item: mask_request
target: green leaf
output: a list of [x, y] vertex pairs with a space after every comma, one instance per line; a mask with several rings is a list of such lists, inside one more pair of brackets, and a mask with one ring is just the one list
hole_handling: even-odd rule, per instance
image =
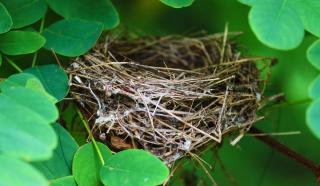
[[104, 25], [104, 29], [111, 29], [116, 27], [119, 23], [119, 16], [115, 8], [110, 0], [68, 0], [69, 1], [61, 0], [47, 0], [50, 7], [52, 9], [58, 14], [62, 16], [67, 19], [81, 19], [100, 22]]
[[51, 182], [50, 186], [77, 186], [77, 185], [73, 176], [67, 176], [65, 177], [61, 177], [63, 178], [56, 179]]
[[17, 159], [7, 156], [0, 154], [0, 185], [3, 186], [48, 186], [48, 183], [46, 179], [41, 175], [39, 171], [38, 171], [30, 165], [18, 159]]
[[[74, 157], [72, 170], [74, 177], [76, 181], [79, 186], [97, 186], [101, 185], [100, 176], [100, 170], [102, 166], [102, 164], [94, 147], [92, 143], [88, 143], [79, 148]], [[98, 146], [101, 152], [103, 158], [106, 163], [108, 160], [112, 155], [111, 151], [108, 148], [108, 147], [101, 143], [97, 143]]]
[[320, 74], [318, 77], [314, 79], [310, 86], [309, 93], [309, 95], [312, 99], [317, 100], [315, 99], [320, 99]]
[[0, 22], [0, 34], [4, 33], [9, 31], [12, 25], [13, 24], [12, 19], [9, 13], [2, 3], [0, 1], [0, 19], [1, 17]]
[[55, 121], [58, 117], [58, 111], [53, 102], [45, 95], [36, 90], [22, 87], [14, 87], [16, 88], [4, 89], [0, 95], [0, 127], [6, 130], [0, 130], [0, 154], [8, 154], [15, 157], [19, 157], [29, 161], [32, 160], [44, 160], [50, 158], [53, 150], [57, 144], [57, 137], [53, 129], [49, 124]]
[[163, 3], [174, 8], [181, 8], [186, 7], [192, 5], [192, 3], [195, 1], [193, 0], [159, 0]]
[[140, 150], [126, 150], [118, 153], [110, 158], [106, 163], [101, 170], [101, 177], [102, 181], [105, 185], [112, 186], [148, 186], [159, 185], [166, 180], [169, 175], [169, 171], [167, 167], [156, 157], [146, 151]]
[[258, 1], [260, 0], [237, 0], [241, 3], [247, 5], [252, 6]]
[[304, 28], [298, 15], [294, 9], [290, 5], [288, 0], [263, 0], [253, 6], [249, 14], [249, 22], [252, 29], [255, 34], [260, 41], [266, 45], [272, 48], [278, 49], [287, 50], [295, 48], [302, 42], [304, 35]]
[[291, 0], [290, 2], [299, 15], [301, 19], [305, 29], [318, 37], [320, 37], [320, 26], [319, 22], [320, 18], [320, 1], [318, 0]]
[[15, 31], [11, 31], [0, 35], [0, 51], [8, 55], [18, 55], [31, 53], [35, 52], [41, 48], [45, 43], [45, 39], [39, 34], [35, 32]]
[[31, 24], [34, 23], [40, 19], [45, 15], [47, 8], [47, 4], [46, 6], [45, 0], [2, 0], [0, 1], [4, 4], [11, 16], [13, 21], [13, 28], [20, 28]]
[[47, 40], [45, 47], [46, 49], [51, 50], [51, 49], [58, 54], [70, 57], [73, 57], [81, 55], [85, 53], [92, 48], [98, 39], [103, 29], [103, 25], [97, 22], [88, 21], [76, 19], [64, 20], [55, 23], [46, 29], [43, 34]]
[[312, 44], [308, 49], [307, 53], [307, 57], [309, 61], [313, 66], [319, 70], [320, 70], [320, 40], [318, 40]]
[[317, 99], [317, 100], [311, 103], [307, 110], [306, 116], [307, 124], [310, 129], [314, 134], [316, 137], [320, 139], [320, 99]]
[[52, 180], [53, 179], [58, 179], [58, 178], [71, 175], [72, 173], [71, 171], [73, 158], [75, 153], [79, 147], [78, 145], [72, 137], [60, 124], [57, 123], [53, 124], [54, 129], [58, 137], [58, 145], [56, 149], [54, 151], [53, 155], [49, 160], [41, 162], [37, 162], [33, 165], [44, 174], [47, 178], [48, 179]]
[[38, 91], [43, 94], [47, 95], [50, 100], [54, 103], [58, 102], [57, 101], [56, 99], [47, 93], [39, 79], [35, 76], [31, 74], [25, 73], [18, 73], [20, 74], [15, 74], [6, 79], [0, 83], [0, 88], [2, 91], [17, 87], [23, 87], [34, 90]]
[[52, 64], [51, 65], [47, 65], [39, 66], [27, 69], [23, 72], [29, 73], [34, 75], [40, 80], [42, 84], [45, 88], [48, 93], [54, 97], [59, 101], [60, 101], [67, 95], [69, 90], [68, 79], [67, 75], [63, 69], [56, 65]]

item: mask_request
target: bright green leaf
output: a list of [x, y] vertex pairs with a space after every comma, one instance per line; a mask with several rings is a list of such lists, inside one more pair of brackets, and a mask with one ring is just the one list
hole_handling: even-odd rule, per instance
[[75, 153], [79, 147], [78, 145], [72, 137], [60, 124], [56, 123], [53, 126], [58, 137], [58, 145], [56, 149], [54, 151], [53, 155], [49, 160], [41, 162], [34, 163], [34, 166], [44, 174], [47, 178], [51, 180], [60, 178], [61, 177], [68, 176], [72, 174], [71, 170], [73, 158]]
[[[102, 185], [100, 179], [100, 170], [102, 166], [102, 164], [96, 151], [92, 143], [88, 143], [79, 148], [74, 157], [72, 170], [74, 177], [76, 181], [79, 186], [97, 186]], [[112, 155], [111, 151], [108, 148], [108, 147], [101, 143], [97, 143], [103, 158], [106, 163], [108, 160]]]
[[7, 156], [0, 154], [0, 185], [3, 186], [48, 186], [48, 183], [46, 179], [41, 175], [39, 171], [38, 171], [30, 165], [18, 159], [17, 159]]
[[237, 0], [241, 3], [247, 5], [252, 6], [258, 1], [260, 0]]
[[37, 77], [31, 74], [25, 73], [18, 73], [20, 74], [15, 74], [6, 79], [0, 83], [0, 88], [2, 91], [4, 90], [13, 88], [18, 87], [24, 87], [30, 89], [32, 89], [38, 91], [43, 94], [47, 95], [50, 100], [54, 103], [58, 102], [57, 101], [55, 98], [48, 94], [40, 81]]
[[45, 47], [46, 49], [51, 50], [51, 49], [55, 52], [61, 55], [72, 57], [78, 56], [83, 54], [92, 48], [98, 39], [103, 29], [103, 25], [97, 22], [74, 19], [70, 20], [63, 20], [55, 23], [46, 29], [43, 34], [47, 40]]
[[77, 186], [77, 185], [73, 176], [67, 176], [65, 177], [61, 177], [63, 178], [56, 179], [51, 182], [50, 186]]
[[115, 8], [110, 0], [68, 0], [69, 1], [61, 0], [47, 0], [50, 7], [52, 9], [57, 13], [67, 19], [83, 19], [87, 20], [100, 22], [104, 25], [104, 29], [111, 29], [115, 27], [119, 24], [119, 16]]
[[298, 15], [294, 9], [289, 5], [288, 0], [264, 0], [260, 3], [256, 3], [251, 9], [249, 16], [249, 22], [251, 27], [258, 39], [266, 45], [272, 48], [278, 49], [287, 50], [295, 48], [302, 42], [304, 35], [304, 28]]
[[61, 101], [67, 94], [69, 90], [68, 79], [67, 75], [63, 69], [56, 65], [50, 64], [52, 65], [35, 66], [37, 67], [30, 68], [24, 71], [24, 72], [29, 73], [34, 75], [40, 80], [42, 84], [45, 88], [48, 93], [54, 97], [59, 101]]
[[308, 49], [307, 53], [307, 57], [310, 63], [319, 70], [320, 70], [320, 40], [318, 40], [312, 44]]
[[6, 130], [0, 130], [0, 153], [22, 158], [26, 160], [44, 160], [50, 158], [54, 149], [57, 144], [57, 137], [53, 129], [49, 124], [55, 121], [58, 117], [58, 113], [57, 109], [52, 101], [48, 99], [47, 95], [42, 94], [38, 91], [22, 87], [16, 87], [14, 88], [2, 90], [0, 96], [0, 127]]
[[0, 1], [4, 4], [11, 16], [13, 21], [13, 28], [20, 28], [31, 24], [34, 23], [40, 19], [45, 15], [47, 8], [47, 6], [45, 0], [2, 0]]
[[186, 7], [192, 5], [192, 3], [195, 1], [193, 0], [159, 0], [163, 3], [174, 8], [181, 8]]
[[307, 124], [310, 129], [315, 135], [317, 137], [320, 139], [320, 99], [315, 100], [317, 101], [312, 102], [307, 110], [306, 116]]
[[4, 33], [9, 31], [12, 25], [13, 24], [12, 19], [9, 13], [2, 3], [0, 1], [0, 19], [1, 17], [0, 22], [0, 34]]
[[169, 175], [169, 171], [167, 167], [156, 157], [146, 151], [140, 150], [126, 150], [118, 153], [110, 158], [106, 163], [101, 170], [101, 177], [102, 181], [105, 185], [112, 186], [150, 186], [159, 185], [166, 180]]
[[18, 55], [32, 53], [40, 49], [45, 43], [45, 39], [39, 34], [35, 32], [15, 31], [11, 31], [0, 35], [0, 51], [8, 55]]
[[320, 37], [320, 26], [319, 22], [320, 18], [320, 1], [318, 0], [291, 0], [290, 2], [299, 15], [301, 19], [305, 29], [311, 33], [319, 37]]
[[309, 95], [312, 99], [317, 100], [315, 99], [320, 99], [320, 74], [318, 77], [314, 79], [310, 86], [309, 93]]

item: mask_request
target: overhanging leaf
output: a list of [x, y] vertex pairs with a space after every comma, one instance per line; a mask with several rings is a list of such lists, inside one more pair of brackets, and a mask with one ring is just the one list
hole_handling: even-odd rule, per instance
[[115, 27], [119, 24], [119, 16], [115, 8], [110, 0], [68, 0], [69, 1], [61, 0], [47, 0], [50, 7], [52, 9], [57, 13], [67, 19], [72, 19], [76, 18], [100, 22], [104, 25], [104, 29], [111, 29]]
[[13, 21], [13, 28], [20, 28], [31, 24], [34, 23], [43, 17], [46, 12], [47, 8], [47, 6], [45, 2], [45, 0], [2, 0], [0, 1], [4, 4], [11, 16]]
[[[94, 147], [92, 143], [88, 143], [79, 148], [74, 157], [72, 170], [74, 177], [76, 181], [79, 186], [97, 186], [102, 185], [100, 179], [100, 170], [102, 166], [102, 164]], [[97, 143], [104, 161], [107, 162], [109, 158], [113, 155], [112, 154], [108, 147], [101, 143]]]
[[72, 57], [78, 56], [83, 54], [92, 48], [98, 39], [103, 29], [103, 25], [97, 22], [88, 21], [76, 19], [71, 19], [69, 20], [63, 20], [55, 23], [47, 28], [43, 33], [44, 36], [47, 40], [46, 44], [44, 47], [49, 50], [53, 50], [57, 53], [61, 55]]
[[309, 96], [313, 99], [315, 100], [320, 99], [320, 74], [318, 77], [314, 79], [310, 86], [309, 92]]
[[304, 35], [304, 28], [300, 19], [298, 15], [295, 10], [291, 6], [288, 0], [265, 0], [260, 3], [255, 3], [251, 10], [249, 14], [249, 22], [251, 27], [258, 39], [266, 45], [272, 48], [278, 49], [287, 50], [295, 48], [302, 42]]
[[320, 139], [320, 99], [315, 100], [317, 101], [312, 102], [307, 110], [306, 116], [307, 124], [310, 129], [314, 134], [316, 137]]
[[43, 94], [47, 95], [50, 100], [54, 103], [58, 102], [57, 101], [56, 99], [47, 93], [39, 79], [35, 76], [31, 74], [25, 73], [18, 73], [20, 74], [15, 74], [6, 79], [0, 83], [0, 90], [6, 90], [17, 87], [23, 87], [34, 90], [38, 91]]
[[102, 181], [105, 185], [112, 186], [120, 186], [118, 185], [127, 186], [147, 186], [160, 185], [169, 175], [169, 170], [159, 159], [148, 152], [141, 150], [126, 150], [118, 153], [112, 156], [101, 169], [101, 177]]
[[54, 124], [53, 125], [54, 129], [58, 137], [58, 145], [56, 149], [54, 151], [53, 155], [49, 160], [41, 162], [34, 163], [34, 166], [44, 174], [47, 178], [48, 179], [52, 180], [71, 175], [72, 173], [71, 171], [73, 158], [75, 153], [79, 147], [78, 145], [72, 137], [60, 124], [56, 123]]
[[30, 68], [24, 71], [24, 72], [29, 73], [34, 75], [40, 80], [42, 84], [45, 88], [48, 93], [54, 97], [59, 101], [61, 101], [67, 94], [69, 90], [68, 82], [68, 78], [67, 75], [63, 69], [56, 65], [50, 64], [52, 65], [35, 66], [37, 67]]
[[307, 53], [307, 57], [310, 63], [319, 70], [320, 70], [320, 40], [318, 40], [312, 44], [308, 49]]
[[12, 25], [13, 24], [12, 19], [9, 13], [2, 3], [0, 1], [0, 19], [1, 17], [0, 22], [0, 34], [4, 33], [9, 31]]
[[305, 29], [311, 33], [319, 37], [320, 37], [320, 26], [319, 22], [320, 18], [320, 1], [318, 0], [291, 0], [290, 2], [299, 15], [300, 19], [301, 19]]
[[40, 49], [45, 43], [45, 39], [39, 34], [35, 32], [15, 31], [11, 31], [0, 35], [0, 51], [8, 55], [18, 55], [32, 53]]
[[193, 0], [159, 0], [163, 3], [174, 8], [181, 8], [186, 7], [192, 5], [192, 3], [195, 1]]
[[63, 178], [56, 179], [51, 182], [50, 186], [77, 186], [77, 185], [73, 176], [67, 176], [65, 177], [61, 177]]
[[30, 165], [18, 159], [17, 159], [7, 156], [0, 154], [0, 185], [3, 186], [48, 186], [48, 183], [46, 179], [41, 175], [39, 171], [38, 171]]
[[252, 6], [258, 1], [260, 0], [237, 0], [241, 3], [247, 5]]
[[57, 144], [57, 137], [52, 128], [49, 124], [55, 121], [58, 117], [58, 113], [57, 109], [52, 101], [48, 99], [48, 97], [38, 91], [22, 87], [16, 87], [14, 88], [2, 90], [0, 97], [0, 127], [6, 130], [0, 130], [0, 150], [1, 154], [8, 154], [12, 156], [22, 158], [26, 160], [44, 160], [50, 158], [53, 150]]

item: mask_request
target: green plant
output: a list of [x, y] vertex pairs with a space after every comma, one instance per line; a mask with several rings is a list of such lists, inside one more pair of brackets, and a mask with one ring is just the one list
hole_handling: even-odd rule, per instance
[[[269, 47], [281, 50], [289, 50], [298, 47], [301, 43], [304, 37], [304, 30], [315, 36], [320, 38], [320, 27], [319, 23], [320, 17], [320, 1], [316, 0], [238, 0], [242, 3], [251, 6], [249, 14], [249, 22], [252, 29], [255, 34], [260, 41]], [[313, 133], [320, 139], [320, 130], [319, 126], [320, 120], [320, 101], [319, 91], [320, 87], [319, 78], [316, 78], [310, 86], [309, 94], [312, 101], [307, 111], [306, 116], [307, 124]], [[316, 40], [309, 48], [307, 52], [307, 57], [310, 63], [320, 71], [320, 40]]]
[[[43, 48], [61, 56], [72, 57], [80, 56], [92, 48], [102, 33], [114, 28], [119, 24], [119, 15], [110, 0], [72, 0], [68, 1], [56, 0], [0, 0], [0, 66], [3, 62], [10, 65], [19, 72], [0, 82], [0, 138], [0, 185], [13, 186], [44, 186], [49, 184], [48, 179], [51, 185], [94, 185], [130, 185], [145, 186], [161, 184], [168, 176], [169, 172], [166, 166], [158, 159], [149, 153], [141, 150], [127, 150], [114, 155], [105, 145], [96, 142], [88, 129], [89, 136], [92, 142], [79, 147], [68, 131], [64, 130], [60, 124], [55, 123], [59, 116], [58, 106], [68, 93], [68, 78], [62, 67], [55, 65], [37, 65], [38, 52]], [[18, 55], [32, 55], [32, 61], [30, 61], [30, 68], [22, 69], [13, 59]], [[48, 7], [63, 18], [56, 20], [53, 24], [46, 26], [46, 14]], [[175, 1], [162, 0], [165, 4], [177, 8], [190, 5], [193, 0]], [[32, 27], [40, 25], [38, 31]], [[143, 161], [144, 166], [140, 166]]]

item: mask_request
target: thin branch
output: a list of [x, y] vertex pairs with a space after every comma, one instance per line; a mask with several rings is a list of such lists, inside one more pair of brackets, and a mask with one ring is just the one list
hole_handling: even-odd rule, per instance
[[[320, 165], [316, 163], [288, 147], [272, 138], [270, 135], [258, 135], [254, 136], [254, 137], [258, 139], [272, 148], [285, 155], [291, 159], [295, 160], [297, 162], [305, 167], [314, 173], [318, 180], [320, 177]], [[249, 133], [260, 134], [265, 134], [265, 133], [258, 129], [254, 127], [252, 127], [249, 132]]]

